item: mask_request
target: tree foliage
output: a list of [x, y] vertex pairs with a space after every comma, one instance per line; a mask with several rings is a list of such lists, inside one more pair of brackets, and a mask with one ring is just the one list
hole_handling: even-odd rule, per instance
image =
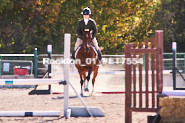
[[122, 54], [124, 50], [124, 45], [125, 43], [136, 42], [142, 42], [149, 36], [148, 34], [153, 32], [154, 27], [156, 24], [153, 20], [153, 15], [154, 17], [155, 10], [157, 3], [153, 2], [154, 1], [138, 0], [110, 0], [102, 1], [104, 0], [97, 1], [93, 0], [91, 4], [90, 8], [93, 8], [93, 17], [96, 21], [98, 25], [99, 32], [97, 36], [100, 44], [104, 47], [105, 47], [104, 52], [108, 54]]
[[172, 47], [171, 46], [173, 41], [177, 42], [177, 48], [178, 52], [185, 52], [185, 47], [184, 49], [185, 44], [184, 40], [185, 40], [185, 4], [185, 0], [160, 0], [160, 5], [159, 5], [155, 15], [155, 20], [159, 22], [158, 26], [155, 28], [163, 30], [164, 36], [164, 51], [166, 52], [170, 52], [172, 51]]
[[83, 8], [89, 6], [92, 11], [92, 15], [90, 17], [94, 19], [97, 23], [98, 31], [97, 38], [99, 45], [104, 47], [103, 54], [123, 54], [124, 48], [124, 43], [137, 42], [142, 42], [153, 33], [160, 21], [155, 21], [154, 17], [156, 9], [159, 5], [151, 0], [90, 0], [86, 1], [82, 0], [18, 0], [0, 0], [0, 53], [33, 53], [34, 48], [37, 47], [39, 53], [46, 53], [46, 48], [48, 44], [53, 44], [53, 53], [63, 53], [64, 41], [64, 33], [70, 33], [72, 42], [71, 45], [71, 49], [73, 49], [77, 38], [76, 31], [76, 27], [78, 20], [82, 18], [81, 12]]

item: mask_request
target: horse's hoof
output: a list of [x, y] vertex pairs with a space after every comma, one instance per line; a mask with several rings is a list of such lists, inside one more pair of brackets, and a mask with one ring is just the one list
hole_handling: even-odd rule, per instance
[[93, 97], [95, 94], [95, 92], [92, 92]]
[[83, 97], [83, 94], [80, 94], [81, 97]]
[[88, 91], [89, 93], [89, 89], [87, 88], [86, 87], [84, 91]]

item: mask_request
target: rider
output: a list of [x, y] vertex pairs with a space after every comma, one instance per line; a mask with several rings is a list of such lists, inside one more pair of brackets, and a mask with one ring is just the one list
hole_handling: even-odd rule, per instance
[[86, 7], [87, 8], [84, 8], [82, 13], [83, 15], [83, 19], [79, 20], [78, 24], [77, 25], [76, 31], [78, 35], [77, 41], [76, 42], [75, 47], [72, 54], [72, 59], [75, 59], [75, 53], [78, 47], [83, 44], [83, 29], [90, 29], [91, 32], [92, 30], [92, 35], [91, 39], [98, 53], [98, 59], [100, 60], [102, 59], [102, 55], [98, 45], [98, 43], [95, 37], [97, 33], [97, 28], [96, 24], [94, 20], [88, 17], [91, 15], [91, 11], [90, 8]]

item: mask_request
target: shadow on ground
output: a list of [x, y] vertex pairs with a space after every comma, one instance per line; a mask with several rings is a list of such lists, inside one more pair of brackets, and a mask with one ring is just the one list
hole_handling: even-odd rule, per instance
[[[64, 97], [58, 97], [56, 98], [51, 98], [55, 100], [58, 99], [64, 99]], [[70, 96], [69, 99], [78, 98], [77, 96]], [[86, 98], [91, 96], [81, 96], [83, 99], [85, 97]]]

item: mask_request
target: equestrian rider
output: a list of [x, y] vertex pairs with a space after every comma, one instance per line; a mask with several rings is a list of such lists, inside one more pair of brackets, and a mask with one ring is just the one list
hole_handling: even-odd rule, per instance
[[77, 25], [76, 31], [78, 35], [77, 41], [76, 41], [74, 50], [73, 51], [72, 55], [72, 59], [75, 59], [75, 53], [78, 47], [83, 44], [83, 33], [84, 29], [90, 29], [88, 30], [92, 31], [92, 36], [91, 38], [93, 39], [91, 39], [98, 53], [98, 59], [101, 60], [102, 58], [101, 52], [99, 48], [98, 43], [95, 37], [97, 33], [97, 28], [96, 24], [94, 20], [88, 17], [91, 15], [91, 11], [90, 8], [86, 7], [87, 8], [84, 8], [82, 13], [83, 15], [83, 19], [79, 20], [78, 24]]

